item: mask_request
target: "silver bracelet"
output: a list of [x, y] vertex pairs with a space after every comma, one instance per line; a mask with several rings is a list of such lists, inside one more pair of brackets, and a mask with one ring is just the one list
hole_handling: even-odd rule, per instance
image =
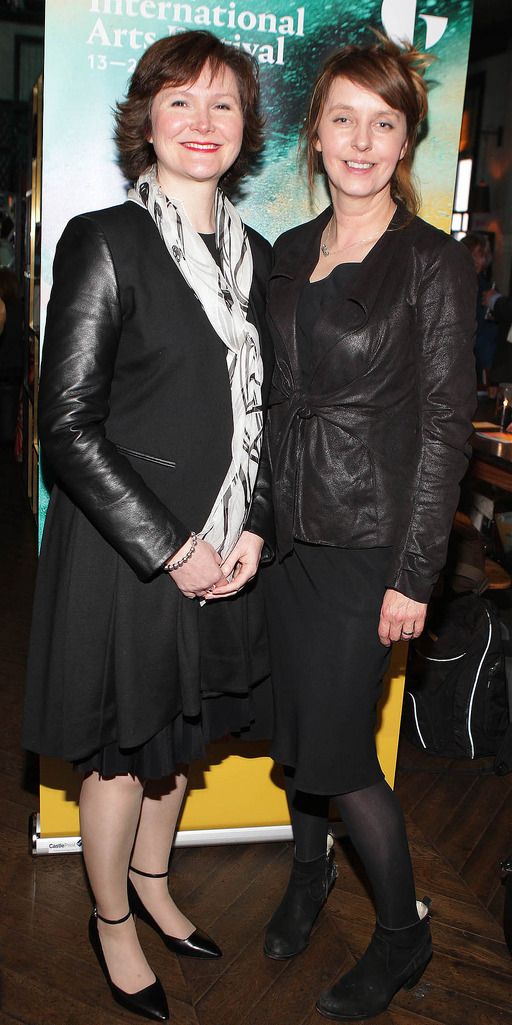
[[192, 531], [190, 537], [192, 543], [190, 548], [183, 557], [173, 562], [168, 562], [164, 567], [167, 572], [173, 572], [179, 569], [190, 560], [196, 549], [198, 542], [198, 538], [195, 531]]

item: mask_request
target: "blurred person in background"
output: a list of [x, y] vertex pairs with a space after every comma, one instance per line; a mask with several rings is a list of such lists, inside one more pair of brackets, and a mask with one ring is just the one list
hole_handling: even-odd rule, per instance
[[5, 267], [0, 267], [0, 442], [7, 445], [12, 443], [14, 438], [19, 395], [23, 374], [23, 309], [18, 281], [15, 274]]
[[0, 268], [13, 269], [15, 258], [13, 239], [14, 223], [9, 215], [4, 214], [0, 216]]
[[491, 318], [488, 322], [494, 324], [497, 335], [495, 355], [490, 373], [492, 381], [496, 384], [512, 382], [512, 296], [502, 294], [493, 287], [483, 293], [482, 298], [487, 317]]
[[482, 233], [470, 232], [461, 241], [470, 251], [477, 276], [477, 293], [476, 312], [477, 326], [475, 338], [475, 352], [478, 386], [486, 388], [490, 385], [489, 374], [495, 358], [498, 335], [498, 328], [494, 320], [489, 317], [484, 296], [489, 292], [489, 269], [492, 256], [487, 236]]

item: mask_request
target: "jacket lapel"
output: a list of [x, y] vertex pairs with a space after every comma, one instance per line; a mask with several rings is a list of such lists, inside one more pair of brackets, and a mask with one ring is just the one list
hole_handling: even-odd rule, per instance
[[258, 332], [260, 343], [260, 351], [263, 364], [264, 377], [263, 380], [263, 405], [266, 406], [270, 389], [271, 383], [273, 364], [273, 350], [267, 324], [266, 325], [264, 298], [261, 293], [259, 282], [257, 284], [253, 281], [249, 297], [248, 312], [248, 318], [254, 325]]
[[[288, 383], [293, 390], [301, 387], [301, 380], [297, 344], [296, 317], [300, 293], [317, 263], [321, 235], [332, 214], [332, 208], [328, 207], [316, 218], [284, 236], [276, 245], [276, 259], [270, 278], [269, 314], [278, 334], [276, 341], [276, 359], [283, 370], [283, 363], [290, 369], [292, 380]], [[347, 295], [340, 299], [339, 305], [332, 310], [332, 320], [340, 324], [340, 330], [332, 347], [323, 354], [317, 366], [311, 369], [314, 376], [333, 357], [338, 346], [350, 332], [362, 326], [369, 320], [389, 270], [399, 255], [410, 215], [403, 205], [399, 203], [389, 227], [362, 263]]]
[[370, 316], [390, 266], [394, 262], [401, 247], [408, 213], [400, 204], [397, 208], [388, 228], [362, 262], [359, 270], [350, 289], [348, 297], [365, 309], [368, 317]]
[[331, 358], [336, 356], [336, 351], [340, 343], [353, 331], [360, 328], [371, 319], [373, 311], [389, 271], [396, 261], [403, 242], [403, 232], [407, 230], [405, 226], [409, 214], [400, 203], [395, 212], [389, 227], [360, 265], [348, 292], [333, 309], [331, 315], [331, 323], [340, 324], [340, 329], [332, 346], [323, 353], [318, 363], [312, 368], [311, 383], [320, 369], [325, 370], [328, 377], [328, 365]]
[[321, 235], [332, 214], [330, 206], [313, 220], [303, 225], [297, 230], [287, 233], [278, 243], [275, 250], [275, 263], [269, 282], [270, 299], [268, 309], [270, 317], [277, 331], [276, 344], [276, 358], [279, 363], [285, 362], [291, 371], [295, 387], [300, 385], [300, 374], [297, 345], [296, 318], [298, 304], [301, 290], [308, 280], [317, 262]]

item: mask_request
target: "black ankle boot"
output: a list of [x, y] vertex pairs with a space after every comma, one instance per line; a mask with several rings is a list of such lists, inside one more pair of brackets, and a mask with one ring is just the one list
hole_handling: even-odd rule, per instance
[[309, 862], [301, 862], [294, 857], [291, 875], [287, 889], [267, 928], [263, 952], [269, 957], [276, 959], [287, 959], [303, 951], [308, 945], [313, 925], [327, 898], [329, 892], [334, 884], [337, 874], [331, 837], [329, 837], [330, 844], [327, 853]]
[[378, 1015], [386, 1009], [399, 988], [411, 989], [417, 984], [432, 955], [432, 946], [428, 914], [409, 927], [396, 930], [390, 930], [377, 923], [370, 945], [354, 968], [346, 974], [328, 991], [321, 995], [316, 1005], [317, 1010], [326, 1017], [342, 1021], [364, 1020]]

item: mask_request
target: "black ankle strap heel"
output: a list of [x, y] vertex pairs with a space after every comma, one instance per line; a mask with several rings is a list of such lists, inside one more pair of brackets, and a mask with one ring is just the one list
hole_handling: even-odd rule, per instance
[[132, 915], [132, 911], [128, 910], [127, 914], [121, 918], [114, 920], [108, 919], [100, 915], [95, 906], [93, 909], [93, 914], [94, 918], [106, 924], [113, 925], [121, 924], [127, 921]]
[[[161, 928], [142, 902], [131, 880], [128, 878], [128, 898], [131, 912], [155, 930], [170, 951], [178, 955], [204, 959], [215, 959], [222, 956], [222, 951], [208, 934], [197, 929], [192, 932], [190, 936], [183, 940], [166, 934]], [[128, 871], [143, 877], [156, 879], [167, 877], [168, 872], [158, 873], [150, 873], [137, 869], [130, 865]]]
[[140, 876], [148, 878], [163, 878], [168, 876], [168, 870], [160, 873], [151, 873], [144, 871], [138, 869], [131, 865], [129, 867], [129, 871], [134, 873]]
[[162, 1022], [168, 1021], [169, 1011], [165, 994], [159, 979], [155, 976], [155, 981], [147, 987], [132, 994], [125, 992], [112, 981], [105, 958], [98, 930], [98, 920], [110, 925], [122, 924], [128, 920], [132, 913], [131, 911], [120, 919], [114, 920], [107, 919], [97, 913], [97, 908], [94, 908], [89, 921], [89, 937], [91, 945], [110, 990], [113, 1000], [118, 1004], [133, 1013], [151, 1020]]

